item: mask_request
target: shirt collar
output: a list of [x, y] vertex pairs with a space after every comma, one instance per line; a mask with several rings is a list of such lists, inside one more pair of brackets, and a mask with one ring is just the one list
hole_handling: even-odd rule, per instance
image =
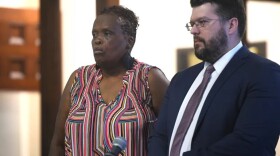
[[[218, 60], [215, 62], [213, 66], [214, 66], [215, 70], [214, 72], [218, 72], [216, 73], [220, 74], [228, 63], [232, 58], [238, 51], [243, 45], [241, 41], [236, 45], [236, 46], [225, 54]], [[204, 68], [205, 68], [209, 65], [211, 64], [209, 62], [205, 62], [204, 64]]]

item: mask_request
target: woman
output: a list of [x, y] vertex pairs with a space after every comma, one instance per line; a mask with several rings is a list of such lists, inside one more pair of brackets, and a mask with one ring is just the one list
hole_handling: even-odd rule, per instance
[[149, 134], [149, 130], [156, 120], [164, 94], [169, 83], [164, 74], [159, 68], [138, 61], [129, 55], [134, 45], [136, 37], [136, 32], [138, 25], [138, 19], [132, 11], [121, 6], [113, 6], [102, 11], [95, 20], [92, 31], [92, 44], [94, 56], [96, 64], [81, 67], [72, 73], [68, 81], [62, 95], [57, 118], [55, 130], [51, 146], [50, 155], [70, 155], [81, 156], [96, 155], [101, 156], [110, 151], [113, 140], [117, 137], [122, 137], [126, 139], [127, 143], [127, 148], [120, 154], [128, 156], [142, 156], [147, 155], [147, 141]]

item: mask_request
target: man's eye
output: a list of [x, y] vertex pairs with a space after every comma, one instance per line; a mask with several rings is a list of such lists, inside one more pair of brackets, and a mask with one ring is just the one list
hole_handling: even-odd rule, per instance
[[204, 20], [200, 20], [199, 22], [198, 20], [198, 24], [201, 26], [205, 26], [203, 25], [208, 21]]
[[200, 19], [199, 24], [201, 24], [205, 23], [205, 20], [201, 20]]

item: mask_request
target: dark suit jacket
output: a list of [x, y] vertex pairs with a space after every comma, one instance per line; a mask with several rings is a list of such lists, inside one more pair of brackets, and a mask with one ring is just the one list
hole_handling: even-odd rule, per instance
[[[275, 156], [275, 148], [279, 137], [280, 127], [280, 68], [278, 64], [249, 52], [247, 48], [243, 46], [234, 56], [227, 65], [214, 84], [208, 95], [202, 108], [194, 134], [191, 147], [191, 151], [184, 153], [184, 156]], [[159, 116], [157, 124], [152, 135], [149, 140], [149, 156], [164, 156], [168, 155], [169, 144], [176, 118], [183, 100], [193, 82], [199, 73], [203, 68], [203, 63], [201, 63], [176, 74], [172, 79], [164, 100]]]

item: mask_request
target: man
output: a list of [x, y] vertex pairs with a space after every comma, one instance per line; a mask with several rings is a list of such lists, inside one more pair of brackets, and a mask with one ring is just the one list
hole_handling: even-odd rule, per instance
[[[195, 55], [204, 62], [196, 65], [176, 74], [173, 78], [167, 91], [154, 132], [149, 141], [149, 156], [176, 156], [180, 155], [187, 156], [275, 156], [275, 148], [279, 137], [280, 125], [280, 66], [273, 62], [250, 52], [246, 46], [242, 44], [241, 39], [244, 33], [246, 24], [246, 18], [243, 0], [191, 0], [191, 5], [193, 9], [190, 21], [186, 26], [193, 36], [194, 42]], [[192, 100], [200, 96], [192, 96], [204, 78], [203, 74], [208, 66], [213, 66], [213, 71], [210, 75], [209, 81], [202, 93], [202, 97], [197, 100], [198, 106], [194, 106]], [[189, 118], [189, 123], [179, 124]], [[194, 111], [188, 108], [190, 106], [195, 107]], [[194, 113], [192, 116], [190, 112]]]

